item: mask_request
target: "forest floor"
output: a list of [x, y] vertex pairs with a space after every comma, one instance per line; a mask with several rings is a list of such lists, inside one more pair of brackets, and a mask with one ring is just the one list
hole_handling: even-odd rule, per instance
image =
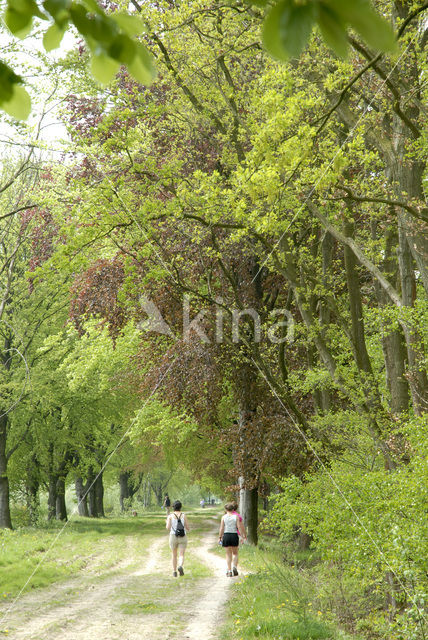
[[[164, 528], [164, 515], [150, 516], [146, 535], [144, 518], [142, 519], [141, 536], [135, 535], [135, 524], [129, 535], [121, 533], [120, 545], [121, 553], [113, 544], [113, 551], [117, 556], [117, 561], [111, 557], [112, 549], [107, 545], [72, 576], [43, 588], [25, 592], [15, 600], [9, 599], [0, 604], [0, 634], [18, 640], [138, 640], [142, 637], [162, 640], [184, 638], [191, 640], [209, 640], [217, 637], [230, 585], [234, 581], [225, 576], [225, 560], [209, 550], [215, 546], [219, 518], [208, 514], [198, 516], [199, 521], [189, 537], [184, 577], [173, 578], [168, 543], [168, 536]], [[56, 543], [61, 549], [61, 538]], [[154, 533], [157, 524], [159, 533]]]

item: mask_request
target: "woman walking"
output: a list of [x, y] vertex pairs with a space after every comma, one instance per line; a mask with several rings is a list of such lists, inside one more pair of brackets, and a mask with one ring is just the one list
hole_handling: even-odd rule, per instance
[[163, 505], [165, 507], [167, 515], [171, 514], [170, 513], [171, 502], [168, 494], [165, 494]]
[[169, 543], [172, 554], [173, 576], [177, 578], [177, 571], [180, 576], [184, 576], [184, 571], [183, 567], [185, 550], [187, 545], [187, 533], [189, 529], [188, 523], [186, 515], [181, 512], [182, 503], [178, 500], [173, 503], [173, 513], [167, 516], [166, 527], [170, 534], [169, 537]]
[[235, 511], [237, 504], [232, 502], [225, 505], [226, 512], [223, 516], [221, 520], [219, 535], [219, 540], [226, 551], [227, 577], [238, 576], [238, 571], [239, 533], [245, 541], [247, 539], [245, 527], [242, 519], [239, 514]]

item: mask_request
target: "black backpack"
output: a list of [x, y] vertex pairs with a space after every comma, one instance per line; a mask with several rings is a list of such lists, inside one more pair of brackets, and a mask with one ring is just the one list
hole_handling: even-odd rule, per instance
[[175, 536], [180, 537], [184, 537], [185, 535], [185, 529], [183, 524], [181, 520], [181, 516], [179, 517], [175, 516], [177, 519], [175, 531]]

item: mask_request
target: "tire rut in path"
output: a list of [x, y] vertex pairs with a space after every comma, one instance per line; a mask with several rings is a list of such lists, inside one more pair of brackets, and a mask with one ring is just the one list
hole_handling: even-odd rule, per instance
[[[170, 558], [162, 557], [161, 550], [168, 543], [164, 537], [152, 543], [146, 553], [146, 561], [138, 564], [134, 561], [118, 563], [115, 568], [125, 569], [133, 565], [133, 570], [117, 575], [108, 575], [100, 581], [90, 583], [73, 579], [37, 593], [26, 594], [8, 617], [8, 623], [11, 628], [8, 637], [12, 640], [139, 640], [144, 637], [162, 640], [179, 637], [188, 640], [213, 640], [222, 622], [222, 616], [228, 597], [229, 588], [233, 580], [225, 576], [225, 560], [208, 550], [215, 542], [213, 531], [203, 536], [202, 542], [190, 539], [188, 553], [195, 556], [212, 570], [213, 577], [181, 583], [188, 591], [188, 600], [182, 611], [185, 629], [178, 632], [171, 620], [171, 615], [174, 611], [180, 614], [180, 606], [185, 602], [169, 601], [171, 608], [162, 614], [140, 617], [124, 614], [118, 606], [117, 594], [143, 576], [149, 576], [155, 597], [158, 577], [170, 574]], [[56, 604], [62, 596], [63, 602]]]
[[[110, 636], [110, 627], [116, 625], [112, 620], [118, 616], [110, 610], [115, 603], [115, 594], [132, 576], [149, 574], [156, 563], [162, 540], [158, 540], [150, 546], [146, 562], [134, 572], [107, 577], [101, 583], [82, 585], [74, 579], [60, 586], [60, 591], [65, 591], [68, 585], [72, 588], [74, 593], [78, 592], [78, 596], [72, 595], [66, 604], [50, 606], [51, 599], [46, 600], [46, 592], [39, 594], [34, 599], [34, 594], [29, 594], [23, 597], [22, 604], [26, 607], [24, 612], [21, 607], [11, 611], [10, 625], [18, 627], [7, 636], [14, 640], [68, 640], [107, 640]], [[28, 606], [32, 603], [40, 606], [37, 617], [31, 616], [26, 616]], [[57, 586], [49, 590], [56, 600], [58, 596]], [[115, 568], [124, 566], [123, 560]]]
[[215, 637], [219, 627], [222, 623], [222, 615], [229, 596], [229, 588], [232, 582], [231, 578], [226, 577], [225, 572], [225, 560], [208, 550], [214, 543], [213, 534], [204, 537], [202, 545], [194, 553], [213, 570], [214, 574], [210, 587], [204, 591], [205, 595], [195, 603], [197, 612], [192, 618], [182, 636], [187, 640], [211, 640]]

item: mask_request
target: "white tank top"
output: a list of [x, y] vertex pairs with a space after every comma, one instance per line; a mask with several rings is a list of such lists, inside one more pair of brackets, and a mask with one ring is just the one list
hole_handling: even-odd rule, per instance
[[237, 517], [236, 513], [235, 515], [227, 513], [224, 516], [224, 533], [238, 533], [237, 524]]
[[[176, 513], [174, 513], [169, 516], [171, 519], [171, 526], [170, 535], [174, 535], [175, 537], [176, 527], [178, 520], [175, 514]], [[184, 527], [184, 515], [185, 514], [181, 513], [180, 519]], [[187, 535], [186, 529], [185, 531], [185, 535]]]

